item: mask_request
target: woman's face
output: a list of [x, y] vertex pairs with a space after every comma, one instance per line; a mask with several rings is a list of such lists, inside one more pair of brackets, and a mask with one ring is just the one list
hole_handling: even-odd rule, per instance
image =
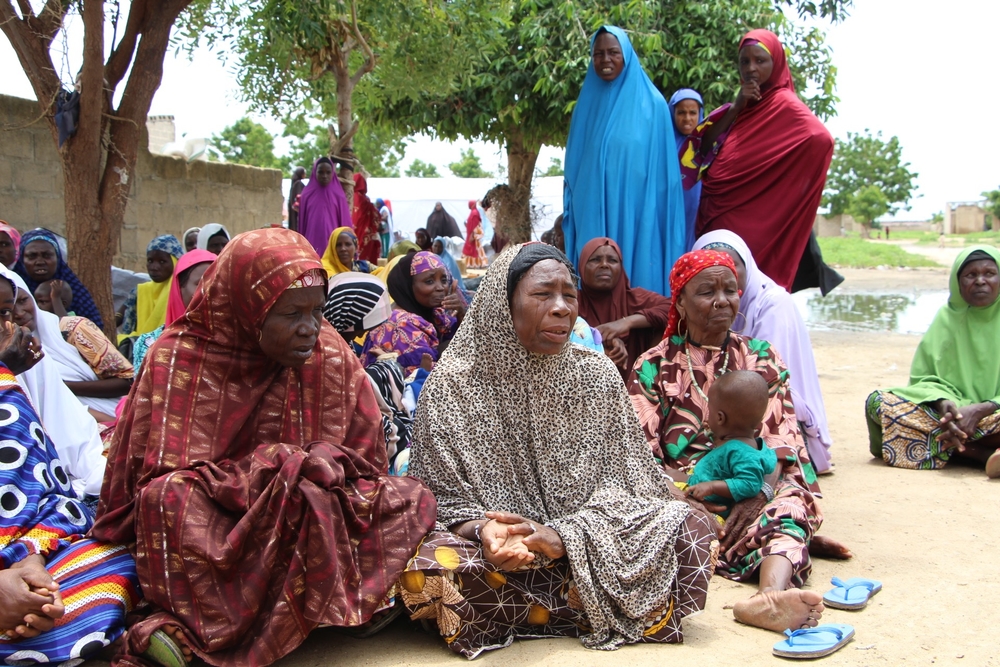
[[697, 126], [700, 113], [700, 106], [696, 100], [686, 99], [677, 103], [674, 108], [674, 120], [676, 128], [680, 134], [687, 136], [693, 133]]
[[206, 249], [214, 254], [219, 255], [230, 240], [225, 233], [221, 231], [209, 238]]
[[331, 183], [333, 176], [333, 170], [332, 165], [326, 162], [322, 162], [317, 169], [317, 180], [321, 186], [326, 186]]
[[444, 251], [443, 243], [439, 240], [435, 240], [432, 244], [431, 249], [433, 253], [437, 255], [441, 255]]
[[352, 267], [357, 249], [357, 244], [355, 239], [351, 234], [345, 233], [341, 233], [338, 238], [335, 247], [335, 251], [338, 259], [345, 267]]
[[425, 249], [430, 248], [430, 239], [428, 234], [424, 229], [420, 229], [415, 232], [415, 242], [420, 248]]
[[58, 267], [57, 255], [53, 246], [46, 241], [36, 240], [26, 244], [23, 261], [28, 276], [35, 282], [41, 282], [51, 279], [55, 274]]
[[13, 308], [13, 319], [16, 324], [25, 327], [35, 332], [35, 305], [33, 300], [29, 294], [24, 290], [18, 289]]
[[515, 289], [511, 306], [511, 312], [514, 328], [521, 345], [531, 353], [557, 355], [568, 340], [578, 315], [577, 290], [571, 273], [565, 265], [554, 259], [546, 259], [534, 265], [522, 278]]
[[738, 287], [741, 292], [745, 290], [747, 281], [746, 266], [742, 258], [736, 250], [729, 247], [725, 248], [716, 248], [720, 251], [724, 252], [732, 258], [736, 267], [738, 280]]
[[739, 55], [739, 70], [742, 81], [755, 81], [762, 86], [767, 83], [771, 75], [773, 67], [773, 61], [769, 53], [759, 44], [752, 44], [741, 49]]
[[737, 278], [729, 268], [724, 266], [712, 266], [703, 270], [688, 282], [682, 290], [677, 303], [679, 313], [686, 323], [694, 342], [712, 344], [722, 339], [733, 323], [739, 308], [739, 298]]
[[601, 291], [609, 291], [616, 287], [621, 277], [622, 272], [621, 261], [617, 253], [612, 246], [606, 245], [598, 248], [590, 257], [583, 267], [583, 282], [589, 288]]
[[1000, 293], [1000, 278], [997, 265], [992, 259], [981, 259], [970, 262], [963, 267], [959, 276], [959, 286], [962, 299], [972, 307], [987, 307], [994, 303]]
[[186, 282], [181, 286], [180, 291], [182, 301], [185, 307], [189, 305], [199, 285], [204, 274], [211, 265], [208, 261], [194, 265], [190, 270], [186, 278]]
[[260, 347], [263, 353], [272, 360], [286, 367], [299, 367], [305, 364], [312, 355], [317, 342], [322, 320], [322, 308], [325, 302], [325, 289], [321, 286], [287, 289], [277, 300], [265, 319], [261, 329]]
[[14, 291], [13, 287], [9, 281], [5, 279], [0, 279], [0, 322], [6, 323], [13, 321], [14, 298]]
[[185, 237], [184, 242], [186, 252], [190, 252], [196, 248], [198, 232], [197, 231], [193, 231], [188, 233]]
[[7, 232], [0, 232], [0, 263], [9, 268], [13, 265], [16, 260], [16, 248], [11, 238]]
[[436, 269], [420, 273], [412, 277], [412, 283], [415, 300], [422, 306], [426, 308], [439, 308], [448, 292], [449, 282], [447, 271], [443, 266]]
[[602, 80], [610, 82], [617, 78], [624, 69], [624, 56], [618, 39], [613, 35], [607, 32], [603, 32], [597, 36], [594, 44], [592, 57], [595, 71]]
[[153, 282], [161, 283], [167, 280], [172, 276], [174, 264], [172, 256], [164, 251], [152, 250], [147, 253], [147, 272]]

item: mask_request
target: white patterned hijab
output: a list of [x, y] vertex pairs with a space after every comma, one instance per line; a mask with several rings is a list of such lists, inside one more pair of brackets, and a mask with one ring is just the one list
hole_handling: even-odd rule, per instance
[[556, 356], [528, 353], [516, 336], [508, 303], [507, 286], [510, 265], [524, 245], [507, 247], [488, 269], [467, 316], [422, 389], [417, 410], [410, 473], [424, 481], [437, 496], [439, 529], [482, 518], [487, 510], [513, 512], [554, 528], [561, 537], [593, 632], [582, 640], [588, 647], [609, 649], [642, 639], [645, 615], [669, 604], [678, 563], [674, 547], [680, 525], [690, 513], [687, 505], [672, 498], [669, 481], [655, 463], [617, 369], [607, 356], [568, 342]]

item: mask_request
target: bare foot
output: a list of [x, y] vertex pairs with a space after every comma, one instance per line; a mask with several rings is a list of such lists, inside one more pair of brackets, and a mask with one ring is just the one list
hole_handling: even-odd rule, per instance
[[833, 539], [826, 536], [814, 535], [811, 540], [809, 546], [809, 554], [813, 557], [841, 560], [846, 560], [852, 558], [853, 554], [847, 546]]
[[167, 625], [162, 628], [177, 644], [181, 650], [184, 656], [186, 662], [190, 663], [193, 656], [191, 649], [187, 645], [187, 639], [181, 629], [172, 625]]
[[789, 590], [760, 592], [748, 599], [735, 603], [733, 610], [736, 620], [744, 624], [779, 632], [789, 629], [797, 629], [805, 627], [816, 627], [824, 609], [821, 595], [815, 592], [798, 589]]
[[998, 449], [992, 453], [987, 460], [986, 465], [986, 474], [989, 479], [993, 479], [1000, 478], [1000, 449]]

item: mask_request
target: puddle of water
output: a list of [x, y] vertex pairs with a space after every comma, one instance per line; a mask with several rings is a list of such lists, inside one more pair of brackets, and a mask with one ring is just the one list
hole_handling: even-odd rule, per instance
[[853, 292], [837, 290], [823, 298], [817, 288], [794, 293], [793, 299], [808, 327], [813, 330], [876, 332], [880, 331], [909, 334], [922, 334], [926, 332], [939, 308], [947, 302], [948, 290], [923, 290], [906, 293], [896, 292]]

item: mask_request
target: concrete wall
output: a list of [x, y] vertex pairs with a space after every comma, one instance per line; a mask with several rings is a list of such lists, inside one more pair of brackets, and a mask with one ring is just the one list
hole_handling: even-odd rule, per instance
[[949, 205], [945, 220], [945, 233], [956, 234], [964, 234], [984, 231], [988, 228], [986, 211], [978, 205], [963, 204], [952, 207]]
[[[145, 270], [145, 247], [151, 239], [162, 234], [181, 235], [185, 229], [213, 222], [222, 223], [233, 234], [282, 223], [281, 171], [236, 165], [196, 161], [189, 163], [182, 159], [149, 154], [147, 135], [142, 137], [119, 247], [115, 259], [116, 265], [134, 270]], [[62, 234], [65, 230], [65, 213], [62, 195], [62, 173], [52, 136], [34, 101], [0, 95], [0, 217], [23, 232], [41, 225]]]
[[845, 232], [860, 232], [862, 228], [860, 224], [855, 221], [852, 216], [846, 214], [830, 216], [818, 214], [814, 223], [814, 231], [817, 237], [836, 237], [843, 236]]

